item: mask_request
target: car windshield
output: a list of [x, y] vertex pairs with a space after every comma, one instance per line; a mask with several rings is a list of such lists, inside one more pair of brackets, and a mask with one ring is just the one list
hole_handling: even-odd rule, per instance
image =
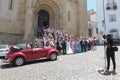
[[0, 45], [0, 49], [4, 49], [9, 47], [6, 45]]

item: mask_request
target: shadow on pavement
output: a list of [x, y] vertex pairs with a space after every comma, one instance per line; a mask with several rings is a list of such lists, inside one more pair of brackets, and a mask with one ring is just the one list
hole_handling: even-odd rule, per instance
[[[50, 60], [46, 59], [40, 59], [38, 60], [30, 61], [25, 63], [25, 64], [21, 66], [17, 66], [20, 67], [30, 65], [41, 63], [48, 62], [50, 62]], [[16, 68], [18, 67], [8, 64], [5, 64], [1, 65], [1, 68], [4, 69], [12, 68]]]
[[2, 69], [13, 68], [10, 64], [5, 64], [1, 65], [1, 67]]
[[117, 73], [112, 71], [106, 72], [103, 70], [98, 70], [98, 73], [102, 75], [108, 76], [112, 75], [116, 75]]

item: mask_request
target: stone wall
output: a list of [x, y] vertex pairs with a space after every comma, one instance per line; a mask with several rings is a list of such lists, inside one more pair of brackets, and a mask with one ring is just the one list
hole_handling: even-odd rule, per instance
[[[9, 5], [11, 0], [0, 0], [0, 41], [3, 41], [7, 43], [8, 43], [8, 41], [18, 42], [22, 40], [22, 39], [27, 42], [28, 42], [34, 39], [34, 30], [37, 26], [38, 22], [38, 12], [41, 10], [45, 10], [49, 13], [50, 17], [50, 27], [60, 27], [64, 29], [66, 33], [67, 32], [73, 34], [77, 36], [83, 36], [87, 37], [88, 33], [87, 16], [87, 0], [13, 0], [11, 10], [9, 7], [11, 6]], [[7, 41], [4, 41], [5, 39]]]
[[15, 34], [3, 33], [0, 32], [0, 44], [9, 44], [18, 43], [22, 43], [23, 41], [22, 42], [23, 38], [23, 35]]
[[12, 0], [12, 8], [11, 9], [9, 8], [10, 2], [9, 1], [11, 0], [0, 0], [1, 4], [0, 2], [0, 32], [6, 33], [23, 34], [24, 33], [25, 19], [25, 10], [26, 12], [25, 8], [26, 10], [26, 5], [25, 0]]

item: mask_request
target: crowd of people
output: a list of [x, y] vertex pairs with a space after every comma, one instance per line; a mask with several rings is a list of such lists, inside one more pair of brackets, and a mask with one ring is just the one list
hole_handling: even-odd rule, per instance
[[38, 27], [36, 31], [36, 34], [37, 38], [35, 43], [36, 47], [38, 47], [42, 45], [43, 46], [50, 46], [55, 48], [62, 54], [71, 54], [85, 52], [91, 50], [96, 50], [96, 46], [97, 42], [96, 44], [96, 39], [95, 37], [91, 38], [92, 37], [87, 38], [79, 37], [75, 37], [71, 34], [67, 34], [69, 33], [63, 31], [63, 29], [57, 28], [46, 28]]

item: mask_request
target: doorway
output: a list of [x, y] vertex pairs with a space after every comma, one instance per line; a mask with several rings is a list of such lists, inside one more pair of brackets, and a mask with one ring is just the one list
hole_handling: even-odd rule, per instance
[[39, 27], [43, 27], [48, 28], [49, 26], [49, 13], [45, 10], [40, 10], [38, 14], [39, 14], [38, 19], [38, 25]]

